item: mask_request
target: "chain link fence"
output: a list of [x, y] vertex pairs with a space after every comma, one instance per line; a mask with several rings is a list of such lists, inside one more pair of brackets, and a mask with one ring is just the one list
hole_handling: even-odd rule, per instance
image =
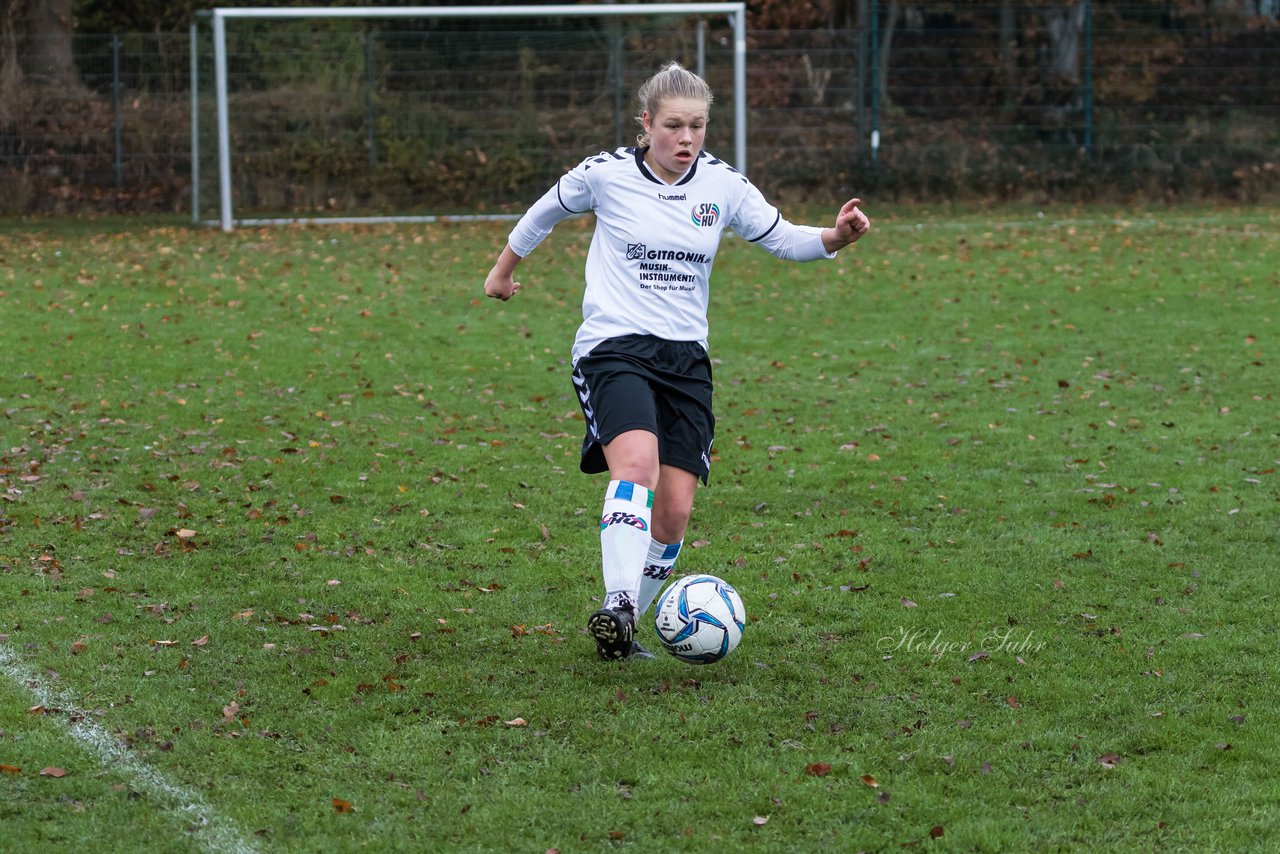
[[[868, 30], [749, 31], [748, 36], [748, 173], [766, 192], [788, 202], [823, 202], [851, 194], [901, 199], [1225, 198], [1249, 201], [1273, 198], [1280, 189], [1280, 24], [1258, 17], [1235, 26], [1164, 18], [1093, 20], [1066, 42], [1036, 8], [1019, 9], [1012, 20], [1001, 20], [994, 9], [987, 26], [910, 14]], [[707, 147], [725, 157], [731, 152], [731, 37], [722, 23], [668, 25], [594, 21], [378, 28], [355, 24], [257, 26], [236, 32], [231, 40], [231, 123], [237, 212], [261, 214], [471, 212], [521, 208], [585, 155], [634, 140], [634, 91], [667, 58], [702, 68], [717, 94]], [[185, 34], [76, 35], [73, 47], [81, 84], [53, 89], [24, 85], [0, 87], [0, 214], [192, 210], [193, 190], [212, 204], [216, 186], [211, 56]], [[193, 102], [199, 119], [199, 159], [192, 163]], [[192, 100], [193, 63], [202, 82]]]

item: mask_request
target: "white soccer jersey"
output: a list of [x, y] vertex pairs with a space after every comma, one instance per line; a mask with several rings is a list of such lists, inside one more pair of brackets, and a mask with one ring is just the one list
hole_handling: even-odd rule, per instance
[[508, 238], [511, 249], [523, 258], [533, 251], [558, 222], [572, 215], [594, 210], [597, 220], [586, 263], [582, 321], [571, 352], [574, 363], [603, 340], [630, 334], [647, 334], [668, 340], [698, 342], [706, 349], [708, 333], [709, 278], [723, 230], [727, 227], [783, 259], [804, 261], [832, 256], [821, 243], [821, 229], [789, 223], [741, 173], [704, 151], [677, 183], [668, 186], [644, 164], [644, 149], [622, 148], [589, 157], [562, 177], [519, 221]]

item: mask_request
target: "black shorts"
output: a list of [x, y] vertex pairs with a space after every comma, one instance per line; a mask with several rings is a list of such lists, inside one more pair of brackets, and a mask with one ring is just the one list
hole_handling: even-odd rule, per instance
[[715, 421], [712, 409], [712, 376], [710, 360], [704, 348], [697, 342], [667, 341], [650, 335], [632, 335], [606, 340], [578, 360], [572, 376], [586, 422], [580, 469], [587, 474], [609, 471], [602, 448], [623, 432], [638, 429], [648, 430], [657, 436], [660, 462], [690, 472], [707, 482]]

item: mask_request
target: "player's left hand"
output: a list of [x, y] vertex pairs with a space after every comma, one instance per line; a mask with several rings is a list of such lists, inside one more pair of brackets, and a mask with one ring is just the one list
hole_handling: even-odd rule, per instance
[[868, 232], [870, 228], [870, 221], [866, 214], [860, 210], [859, 206], [863, 201], [859, 198], [853, 198], [846, 202], [840, 210], [836, 218], [835, 229], [840, 237], [844, 239], [846, 245], [855, 242]]
[[828, 252], [833, 253], [859, 239], [870, 230], [870, 221], [866, 214], [859, 209], [862, 199], [852, 198], [844, 204], [837, 215], [834, 227], [823, 230], [822, 238], [824, 246]]

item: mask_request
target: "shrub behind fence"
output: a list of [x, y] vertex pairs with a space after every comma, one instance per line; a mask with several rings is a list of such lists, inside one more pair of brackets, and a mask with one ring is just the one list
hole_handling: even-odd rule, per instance
[[[1280, 27], [1261, 19], [1235, 29], [1162, 21], [1097, 21], [1089, 34], [1092, 60], [1076, 79], [1051, 73], [1041, 23], [1024, 10], [1016, 44], [1002, 48], [1000, 28], [963, 28], [922, 19], [898, 27], [882, 74], [867, 31], [751, 31], [748, 35], [748, 172], [759, 186], [788, 201], [823, 201], [853, 192], [888, 198], [976, 198], [1207, 197], [1257, 200], [1280, 190]], [[250, 29], [234, 36], [232, 119], [238, 213], [487, 211], [525, 205], [582, 156], [633, 140], [634, 89], [667, 57], [695, 64], [693, 37], [687, 30], [663, 35], [627, 23], [618, 35], [599, 22], [568, 27], [506, 28], [465, 40], [441, 27], [292, 26]], [[54, 90], [21, 87], [0, 94], [0, 213], [189, 210], [192, 200], [190, 44], [186, 34], [78, 35], [74, 43], [82, 87]], [[730, 51], [722, 33], [710, 29], [705, 47], [706, 73], [718, 95], [708, 146], [724, 156], [731, 152], [728, 98], [732, 98]], [[201, 194], [214, 199], [213, 120], [206, 90], [201, 103]], [[198, 55], [204, 87], [212, 84], [208, 56]]]

